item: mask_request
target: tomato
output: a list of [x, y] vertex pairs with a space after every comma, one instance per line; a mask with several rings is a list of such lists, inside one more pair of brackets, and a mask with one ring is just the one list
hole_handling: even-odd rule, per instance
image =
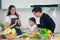
[[11, 34], [12, 34], [12, 32], [8, 33]]

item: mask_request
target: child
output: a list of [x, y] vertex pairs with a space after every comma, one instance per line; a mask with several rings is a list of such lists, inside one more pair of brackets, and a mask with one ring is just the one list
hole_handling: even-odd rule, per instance
[[37, 27], [35, 18], [33, 17], [32, 16], [29, 20], [29, 27], [28, 27], [30, 31], [31, 32], [36, 32], [37, 31]]
[[[39, 31], [37, 29], [36, 21], [34, 17], [30, 17], [32, 18], [29, 18], [29, 25], [26, 29], [26, 27], [24, 28], [20, 28], [23, 29], [23, 34], [26, 33], [30, 33]], [[25, 32], [24, 33], [24, 31], [25, 31]]]

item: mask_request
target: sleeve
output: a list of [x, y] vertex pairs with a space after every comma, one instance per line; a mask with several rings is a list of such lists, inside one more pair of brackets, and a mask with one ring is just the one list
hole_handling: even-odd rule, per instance
[[53, 33], [55, 28], [55, 23], [49, 15], [46, 15], [46, 16], [45, 20], [46, 18], [48, 25], [49, 23], [50, 28], [52, 31]]
[[4, 21], [9, 23], [10, 26], [11, 22], [11, 20], [8, 15], [6, 18], [6, 21]]

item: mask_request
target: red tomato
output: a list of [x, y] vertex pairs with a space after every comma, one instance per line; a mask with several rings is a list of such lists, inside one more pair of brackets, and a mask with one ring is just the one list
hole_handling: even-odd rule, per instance
[[8, 33], [11, 34], [12, 34], [12, 32]]

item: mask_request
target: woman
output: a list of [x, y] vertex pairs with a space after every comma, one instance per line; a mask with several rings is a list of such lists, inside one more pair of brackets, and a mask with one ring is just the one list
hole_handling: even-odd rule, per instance
[[16, 11], [16, 9], [14, 5], [10, 5], [8, 9], [8, 13], [6, 19], [6, 27], [15, 28], [17, 32], [17, 35], [20, 35], [21, 33], [20, 27], [21, 25], [21, 21], [19, 20], [19, 16]]

